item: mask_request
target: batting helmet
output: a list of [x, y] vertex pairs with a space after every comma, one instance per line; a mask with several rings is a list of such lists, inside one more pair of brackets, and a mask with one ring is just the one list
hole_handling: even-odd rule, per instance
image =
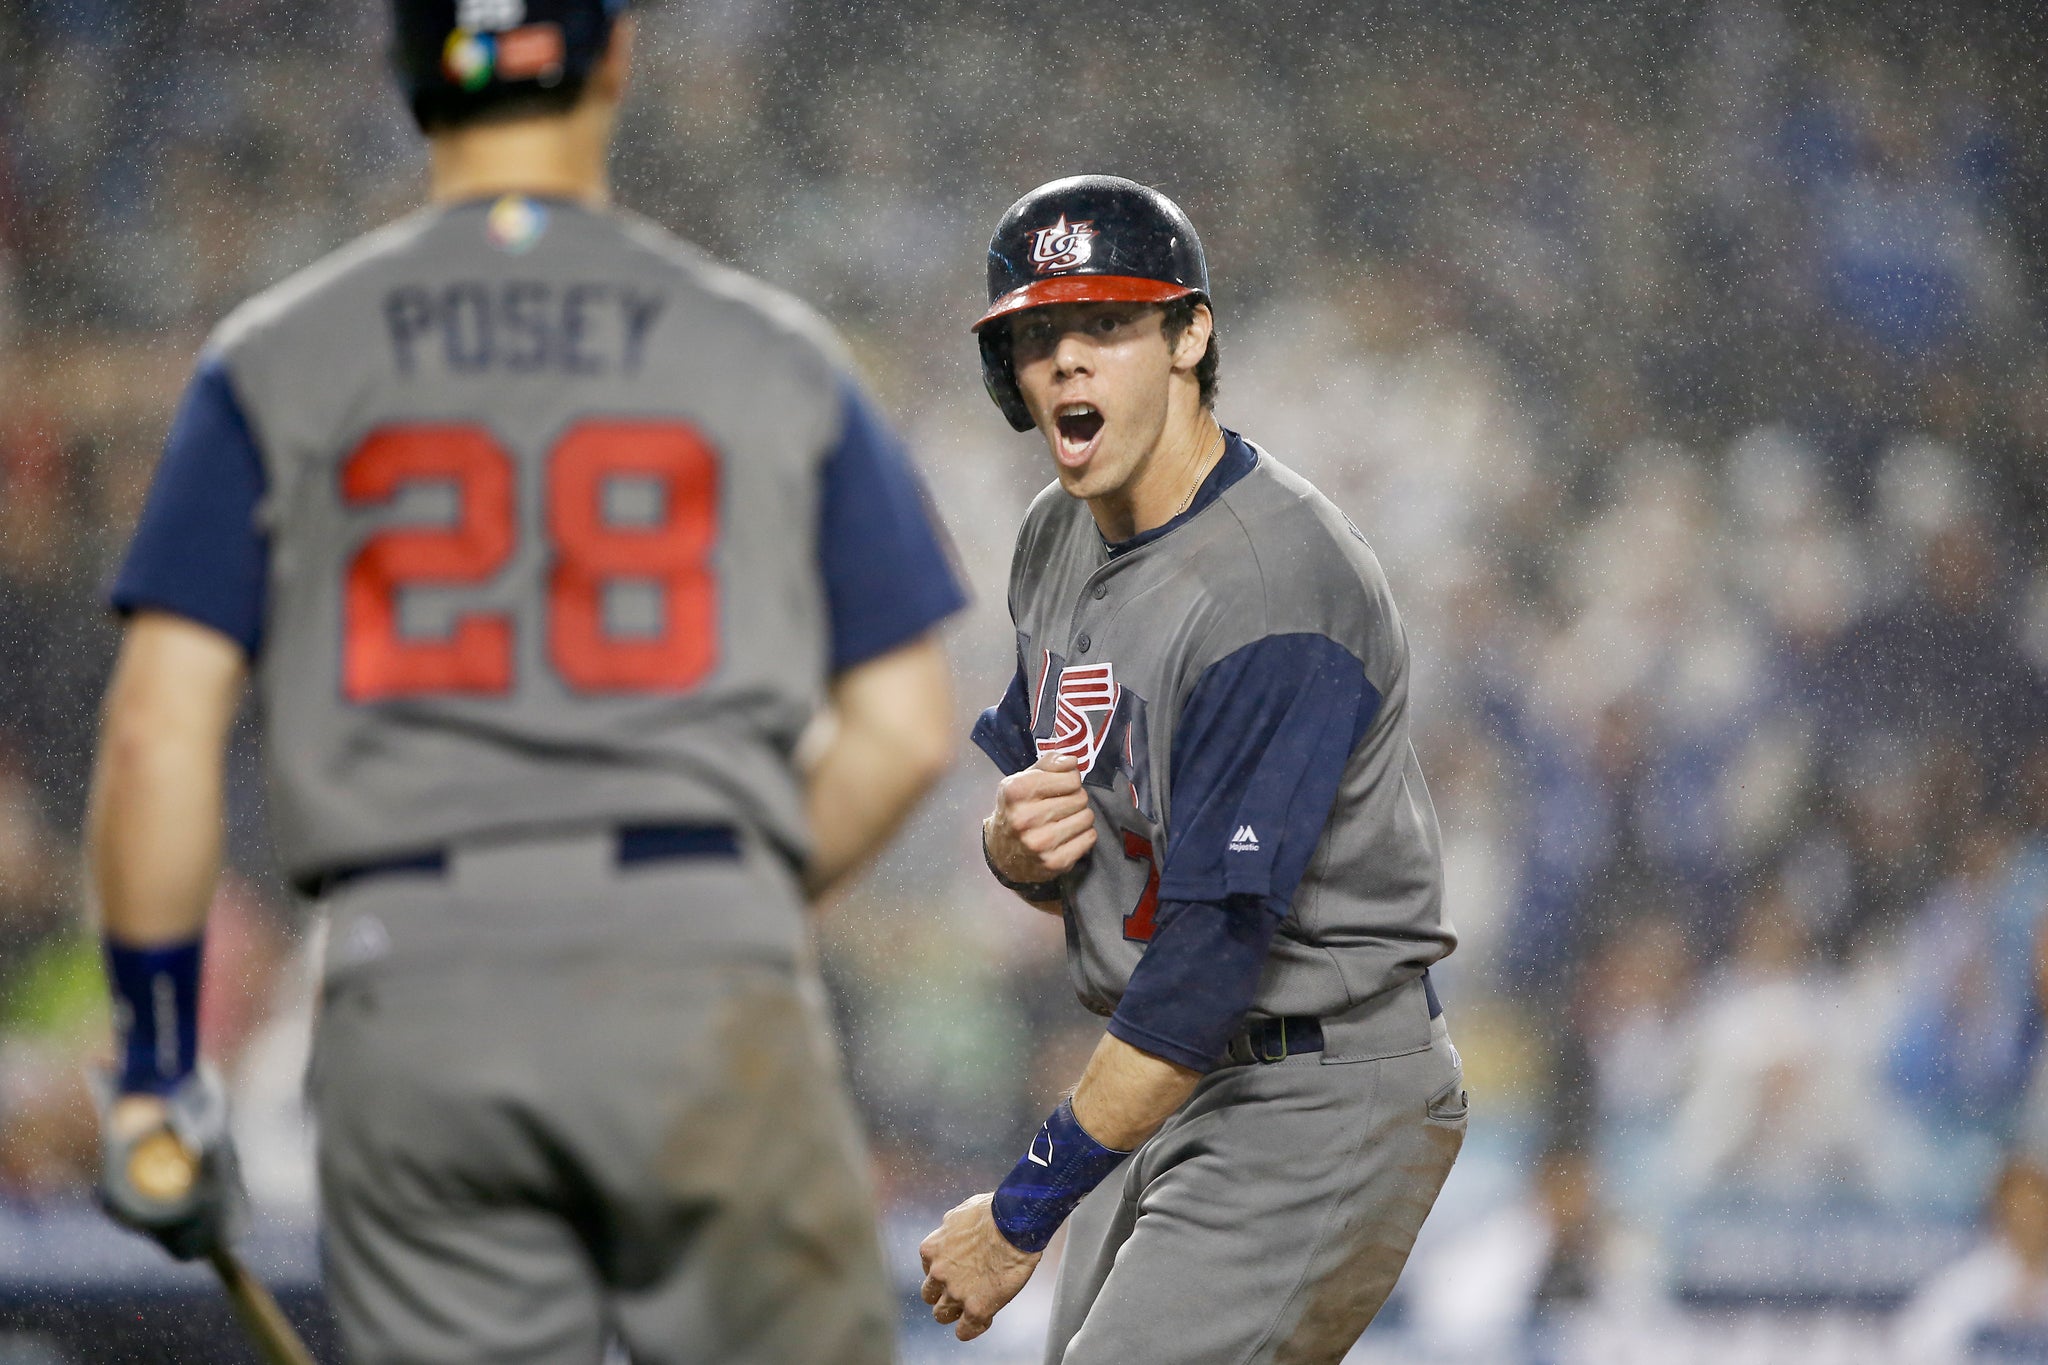
[[1084, 175], [1048, 182], [1022, 197], [1002, 216], [989, 246], [987, 270], [989, 307], [973, 326], [980, 343], [985, 387], [1015, 430], [1030, 430], [1034, 426], [1015, 380], [1008, 329], [987, 324], [1023, 310], [1052, 304], [1095, 301], [1166, 302], [1191, 297], [1207, 302], [1210, 290], [1203, 248], [1186, 214], [1162, 193], [1118, 176]]
[[629, 0], [392, 0], [394, 20], [393, 61], [415, 117], [423, 130], [471, 115], [519, 97], [551, 92], [570, 103], [607, 48], [613, 24]]

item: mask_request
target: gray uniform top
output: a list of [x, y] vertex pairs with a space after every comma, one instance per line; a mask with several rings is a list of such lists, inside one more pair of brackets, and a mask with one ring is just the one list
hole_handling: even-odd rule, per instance
[[[1456, 943], [1443, 909], [1438, 826], [1409, 736], [1407, 639], [1379, 563], [1355, 526], [1308, 482], [1231, 434], [1225, 456], [1186, 514], [1120, 547], [1105, 544], [1086, 504], [1052, 485], [1033, 502], [1016, 541], [1010, 601], [1019, 646], [1019, 673], [1003, 703], [983, 715], [975, 739], [1008, 772], [1058, 749], [1079, 758], [1097, 820], [1098, 844], [1065, 884], [1070, 971], [1085, 1006], [1111, 1015], [1146, 949], [1157, 901], [1213, 901], [1233, 896], [1277, 898], [1287, 904], [1250, 1006], [1254, 1015], [1338, 1017], [1414, 979]], [[1403, 1025], [1427, 1046], [1427, 1018], [1419, 1012]]]
[[829, 330], [799, 305], [630, 216], [516, 197], [426, 210], [365, 238], [238, 309], [215, 333], [180, 412], [113, 600], [119, 608], [175, 611], [234, 635], [256, 657], [272, 781], [272, 826], [286, 871], [301, 878], [428, 850], [471, 835], [651, 822], [737, 827], [802, 860], [807, 840], [792, 752], [831, 675], [915, 638], [963, 600], [915, 471], [863, 394]]

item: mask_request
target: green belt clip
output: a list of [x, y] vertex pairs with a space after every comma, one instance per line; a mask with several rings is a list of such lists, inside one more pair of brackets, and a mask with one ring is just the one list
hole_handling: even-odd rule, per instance
[[[1287, 1022], [1285, 1016], [1270, 1022], [1263, 1031], [1257, 1047], [1257, 1057], [1263, 1063], [1271, 1063], [1284, 1060], [1288, 1056], [1287, 1041]], [[1278, 1052], [1271, 1050], [1271, 1042], [1277, 1032]]]

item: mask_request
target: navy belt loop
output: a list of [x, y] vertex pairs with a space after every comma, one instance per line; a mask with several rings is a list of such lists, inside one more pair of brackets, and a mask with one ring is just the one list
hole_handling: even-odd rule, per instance
[[1429, 1018], [1433, 1020], [1441, 1017], [1444, 1011], [1431, 979], [1428, 969], [1425, 969], [1421, 976], [1426, 998]]

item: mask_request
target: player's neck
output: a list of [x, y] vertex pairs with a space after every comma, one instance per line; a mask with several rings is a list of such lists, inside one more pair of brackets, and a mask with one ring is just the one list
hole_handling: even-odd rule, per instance
[[1224, 454], [1225, 442], [1220, 426], [1207, 408], [1196, 405], [1190, 411], [1176, 412], [1135, 477], [1121, 490], [1090, 500], [1090, 509], [1104, 538], [1115, 544], [1164, 525], [1187, 510], [1205, 478]]
[[430, 138], [429, 198], [438, 205], [510, 194], [524, 194], [575, 201], [601, 208], [610, 200], [606, 158], [611, 122], [609, 109], [586, 100], [567, 114], [474, 125], [440, 132]]

